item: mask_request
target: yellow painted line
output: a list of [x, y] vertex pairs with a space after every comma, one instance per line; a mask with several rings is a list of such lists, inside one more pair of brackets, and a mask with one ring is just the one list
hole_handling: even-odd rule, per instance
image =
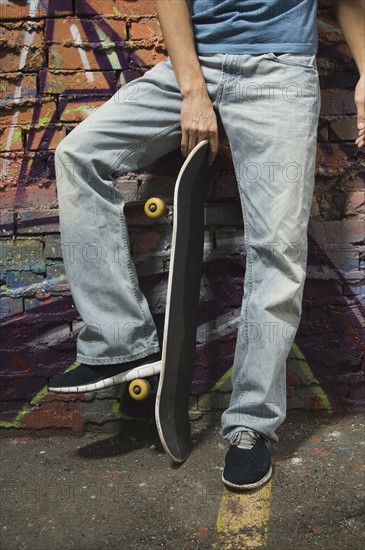
[[300, 349], [297, 344], [293, 343], [291, 348], [296, 358], [300, 363], [300, 368], [305, 376], [315, 386], [311, 388], [313, 395], [319, 398], [323, 407], [327, 412], [332, 413], [333, 411], [330, 401], [326, 393], [325, 393], [316, 377], [314, 375], [309, 365]]
[[45, 387], [36, 394], [28, 404], [24, 405], [22, 409], [18, 413], [14, 419], [10, 421], [0, 421], [0, 428], [17, 428], [21, 427], [21, 421], [23, 417], [31, 411], [33, 405], [38, 404], [41, 399], [48, 393], [48, 389], [46, 385]]
[[[295, 357], [299, 362], [300, 368], [307, 380], [312, 384], [311, 391], [320, 401], [323, 407], [327, 412], [332, 413], [333, 411], [329, 398], [322, 388], [319, 382], [313, 373], [305, 357], [296, 343], [292, 344], [291, 350]], [[213, 393], [221, 388], [228, 378], [230, 378], [232, 372], [232, 368], [229, 368], [218, 380], [211, 390], [199, 398], [197, 404], [190, 408], [189, 411], [190, 418], [193, 419], [197, 413], [201, 412], [200, 408], [208, 401]]]
[[198, 400], [197, 404], [192, 407], [190, 407], [189, 411], [189, 415], [192, 420], [195, 414], [201, 412], [200, 407], [210, 399], [212, 393], [220, 389], [226, 381], [226, 380], [230, 378], [232, 371], [232, 366], [221, 376], [209, 392], [201, 396]]
[[133, 420], [133, 417], [127, 415], [120, 410], [120, 402], [126, 389], [128, 383], [122, 383], [117, 392], [117, 394], [112, 403], [111, 410], [114, 415], [116, 419], [125, 420]]
[[216, 383], [213, 387], [211, 391], [215, 391], [219, 389], [231, 375], [232, 371], [232, 367], [229, 369], [228, 369]]
[[272, 489], [272, 482], [271, 480], [261, 488], [252, 491], [240, 492], [232, 492], [224, 487], [216, 524], [217, 539], [217, 543], [213, 546], [214, 550], [243, 550], [249, 548], [259, 548], [263, 547], [267, 544], [268, 528], [268, 524], [270, 512], [270, 504]]

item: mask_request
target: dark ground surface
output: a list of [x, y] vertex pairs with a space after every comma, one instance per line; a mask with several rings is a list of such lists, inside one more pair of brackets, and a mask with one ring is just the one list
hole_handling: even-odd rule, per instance
[[124, 422], [118, 435], [89, 433], [81, 436], [59, 434], [48, 436], [6, 437], [1, 440], [1, 550], [117, 550], [153, 550], [163, 548], [171, 550], [214, 549], [220, 550], [254, 548], [305, 550], [315, 548], [330, 550], [346, 548], [352, 550], [365, 549], [364, 509], [365, 477], [364, 415], [359, 413], [327, 418], [318, 413], [291, 412], [280, 430], [280, 443], [273, 447], [275, 467], [272, 485], [267, 543], [260, 546], [253, 535], [252, 543], [238, 543], [234, 545], [223, 536], [217, 541], [217, 516], [222, 503], [221, 471], [227, 446], [219, 434], [219, 416], [212, 416], [193, 423], [193, 448], [189, 459], [181, 466], [173, 466], [160, 445], [154, 424], [147, 422]]

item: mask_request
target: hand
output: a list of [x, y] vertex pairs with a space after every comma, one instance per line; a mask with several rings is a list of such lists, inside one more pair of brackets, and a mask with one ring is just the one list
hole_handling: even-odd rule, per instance
[[356, 86], [355, 91], [355, 102], [357, 109], [357, 118], [358, 136], [355, 142], [358, 147], [360, 148], [365, 146], [365, 72], [360, 78]]
[[218, 150], [218, 131], [217, 118], [211, 101], [208, 95], [196, 94], [196, 95], [184, 97], [181, 112], [181, 124], [182, 134], [181, 149], [182, 155], [186, 157], [199, 142], [205, 139], [209, 140], [209, 147], [208, 163], [210, 166], [213, 162]]

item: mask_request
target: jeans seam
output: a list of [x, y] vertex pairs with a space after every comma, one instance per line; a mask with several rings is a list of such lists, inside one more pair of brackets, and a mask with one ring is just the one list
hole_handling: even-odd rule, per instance
[[[250, 299], [253, 289], [252, 263], [252, 259], [250, 247], [250, 234], [247, 211], [244, 196], [242, 191], [240, 188], [239, 193], [241, 198], [242, 210], [244, 222], [244, 230], [246, 235], [244, 238], [246, 245], [246, 256], [247, 260], [246, 265], [247, 265], [246, 270], [248, 277], [248, 295], [244, 297], [245, 301], [246, 301], [245, 306], [244, 329], [244, 337], [247, 344], [247, 351], [246, 356], [248, 356], [249, 350], [248, 324], [249, 316], [248, 308]], [[242, 374], [242, 368], [238, 378], [238, 383], [243, 391]]]
[[217, 87], [217, 91], [216, 98], [214, 102], [214, 105], [217, 109], [220, 103], [221, 103], [224, 91], [224, 84], [225, 86], [224, 77], [224, 67], [225, 59], [225, 55], [222, 60], [220, 72], [220, 76], [219, 81]]
[[147, 340], [147, 331], [146, 333], [147, 325], [147, 318], [138, 297], [137, 289], [135, 283], [132, 271], [131, 265], [132, 259], [130, 250], [128, 245], [128, 241], [126, 235], [125, 227], [126, 223], [122, 210], [120, 210], [119, 216], [121, 224], [121, 229], [123, 244], [125, 252], [125, 256], [128, 273], [131, 285], [136, 302], [140, 310], [144, 320], [143, 333], [143, 337]]
[[117, 155], [116, 159], [112, 165], [100, 173], [100, 177], [103, 178], [105, 177], [109, 171], [109, 174], [113, 172], [122, 157], [126, 157], [133, 152], [143, 145], [160, 137], [167, 134], [175, 128], [180, 127], [180, 121], [169, 126], [160, 132], [137, 142], [134, 146], [128, 149], [122, 151]]

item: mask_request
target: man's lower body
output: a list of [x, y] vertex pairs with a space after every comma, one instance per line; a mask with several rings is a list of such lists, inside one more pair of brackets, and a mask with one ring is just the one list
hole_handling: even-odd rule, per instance
[[[230, 144], [242, 207], [247, 258], [244, 293], [232, 374], [233, 388], [230, 405], [222, 417], [222, 435], [231, 442], [223, 479], [228, 486], [250, 488], [261, 484], [270, 477], [270, 455], [266, 442], [278, 440], [276, 431], [286, 416], [286, 360], [300, 320], [307, 255], [307, 228], [313, 191], [316, 133], [319, 110], [319, 88], [314, 56], [298, 54], [229, 55], [200, 56], [201, 66], [212, 102], [221, 120]], [[77, 339], [77, 359], [91, 378], [109, 369], [109, 378], [122, 367], [155, 360], [160, 352], [156, 329], [146, 300], [139, 288], [136, 272], [130, 255], [128, 233], [124, 212], [124, 198], [114, 184], [116, 176], [142, 167], [180, 146], [181, 134], [180, 123], [181, 95], [169, 60], [157, 65], [141, 78], [126, 85], [66, 137], [55, 152], [61, 235], [65, 268], [75, 304], [85, 324]], [[264, 456], [264, 461], [247, 472], [241, 464], [252, 462], [252, 454]], [[53, 378], [54, 385], [71, 384], [66, 374]]]

